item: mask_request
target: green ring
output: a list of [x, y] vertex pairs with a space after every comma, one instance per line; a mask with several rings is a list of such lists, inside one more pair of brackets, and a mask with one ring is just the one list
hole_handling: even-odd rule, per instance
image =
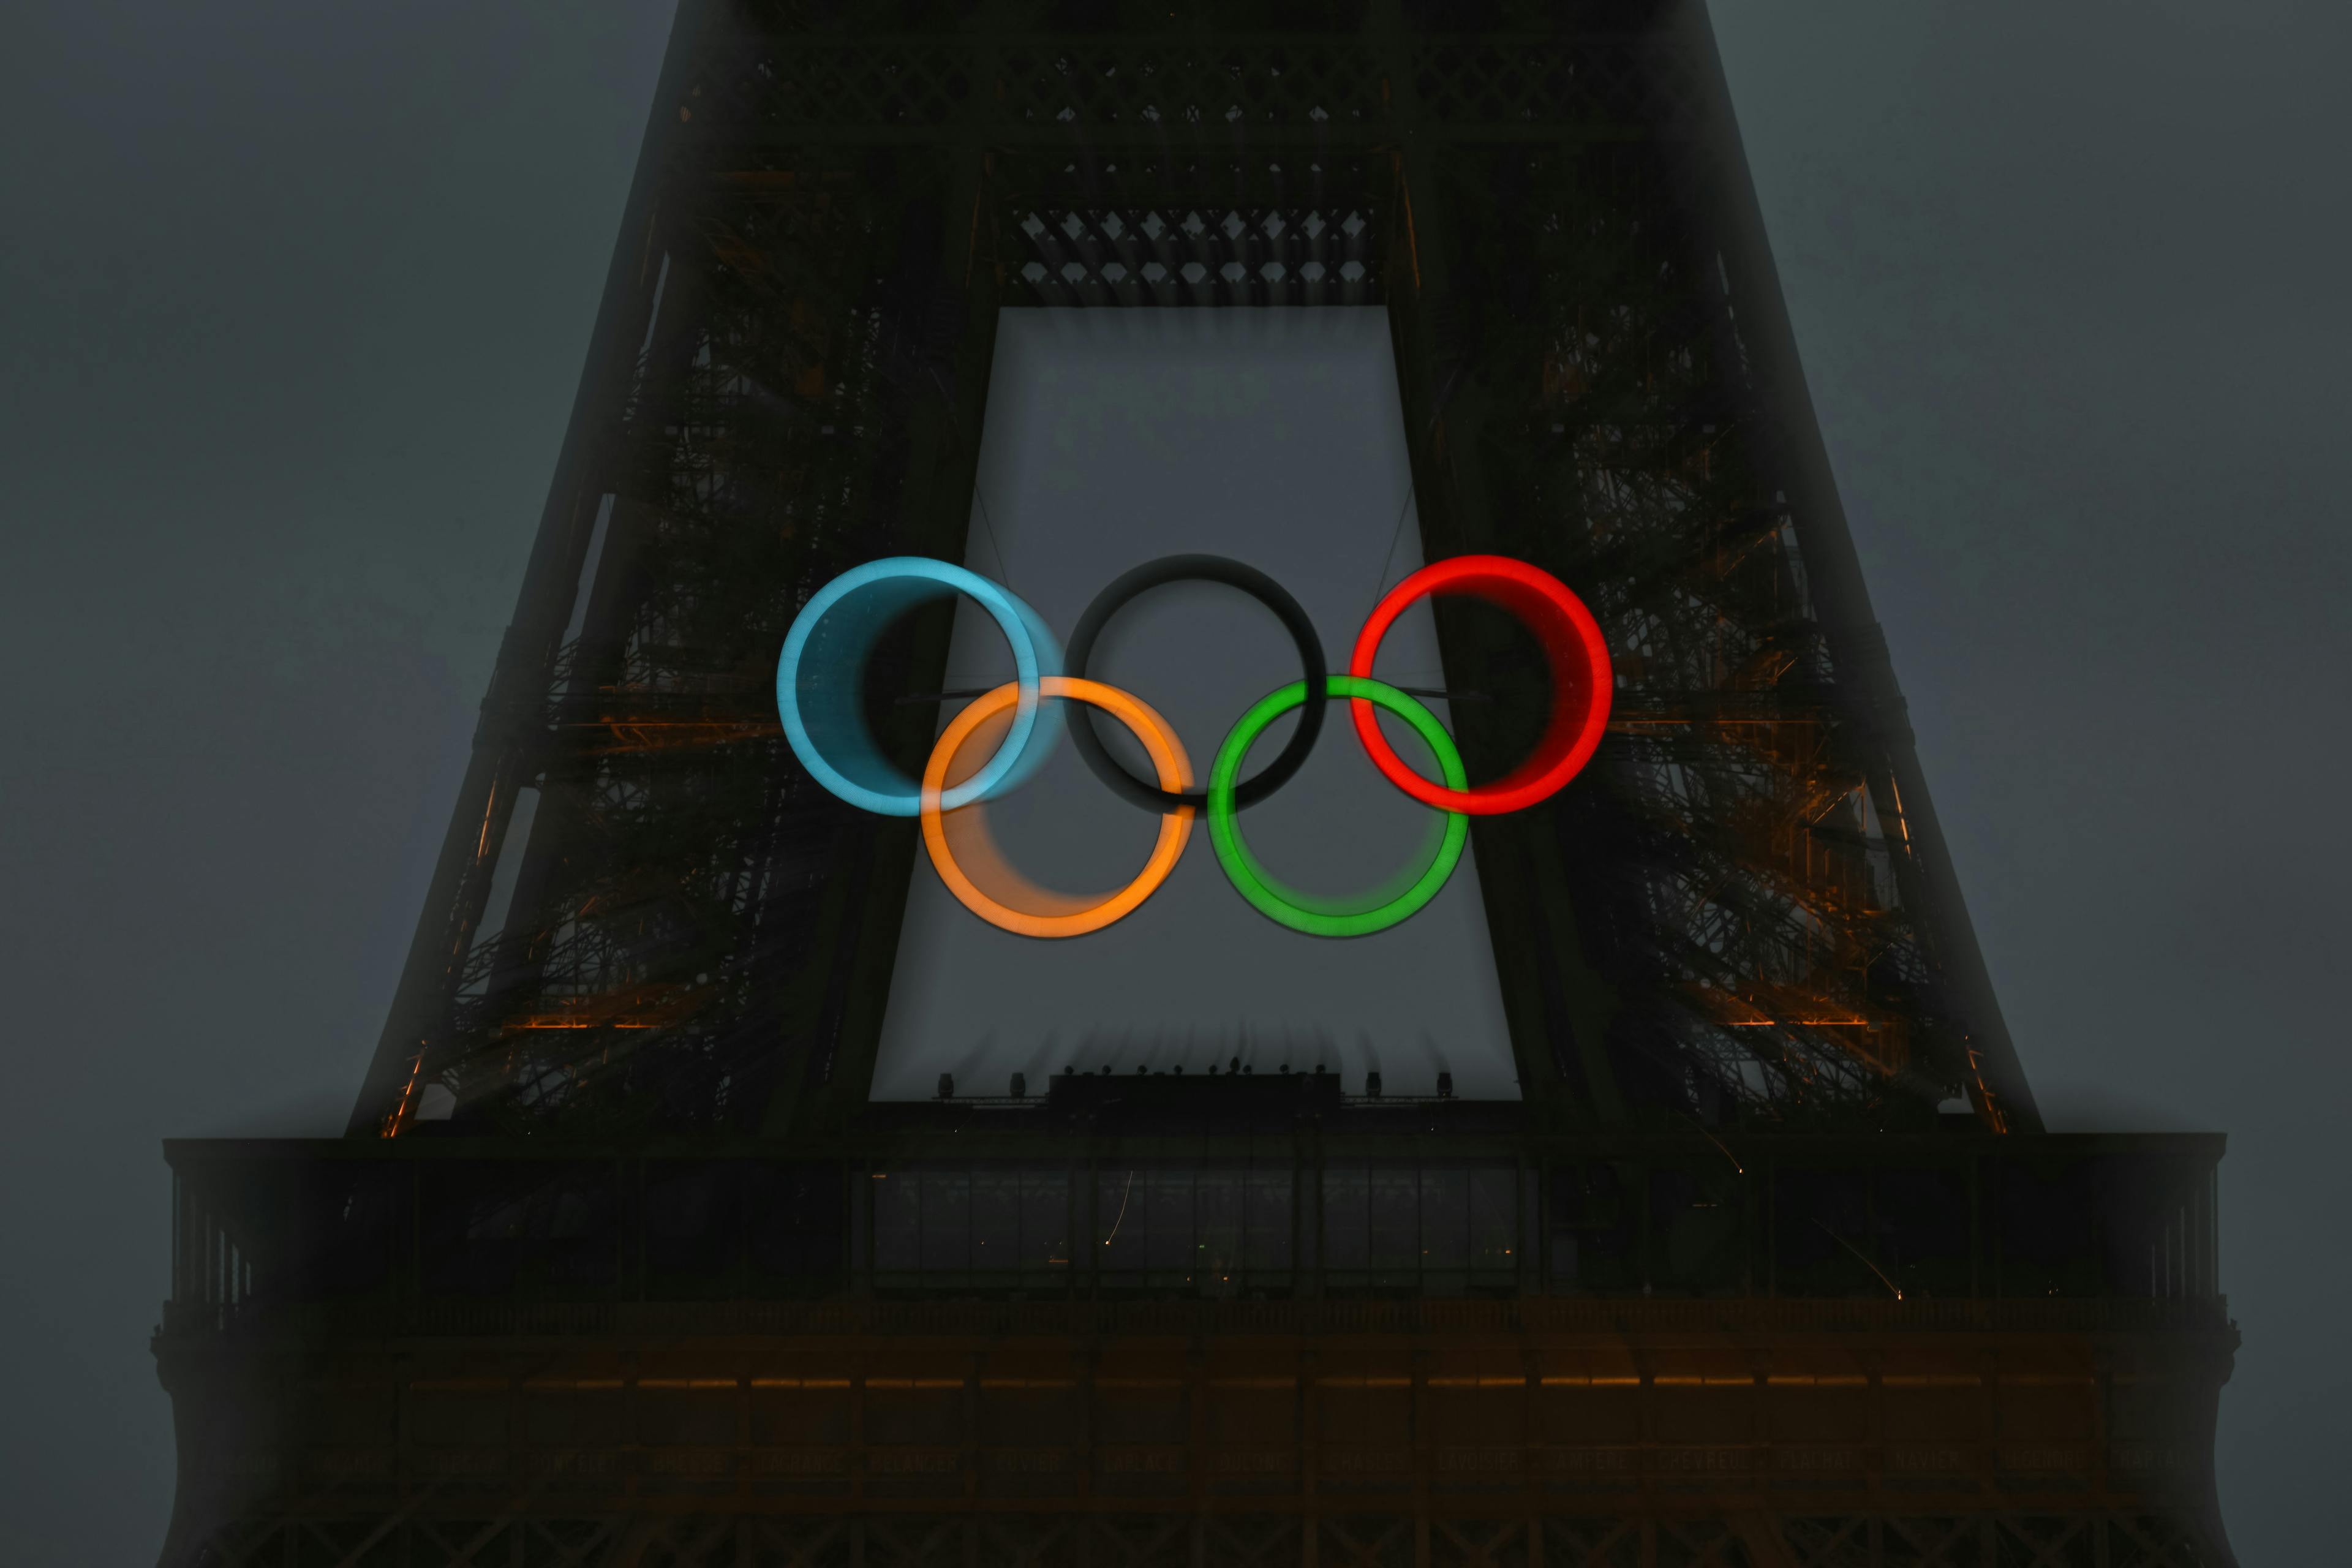
[[[1379, 891], [1372, 905], [1322, 900], [1284, 889], [1257, 862], [1238, 833], [1234, 798], [1238, 776], [1252, 745], [1276, 716], [1304, 703], [1306, 682], [1298, 681], [1276, 689], [1250, 709], [1223, 740], [1210, 773], [1205, 810], [1215, 854], [1233, 885], [1256, 910], [1280, 924], [1313, 936], [1350, 937], [1370, 934], [1400, 922], [1423, 908], [1448, 880], [1467, 839], [1468, 816], [1450, 811], [1429, 864], [1399, 892]], [[1326, 679], [1327, 699], [1365, 699], [1407, 721], [1433, 751], [1449, 789], [1465, 789], [1466, 775], [1455, 746], [1433, 714], [1421, 702], [1399, 689], [1370, 679], [1332, 674]]]

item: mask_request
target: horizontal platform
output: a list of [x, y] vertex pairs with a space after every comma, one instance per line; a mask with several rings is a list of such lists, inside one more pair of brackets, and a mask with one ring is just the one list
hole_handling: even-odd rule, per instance
[[1143, 1314], [1214, 1301], [1273, 1314], [1419, 1301], [1423, 1310], [1608, 1311], [1577, 1303], [1738, 1301], [1748, 1312], [1795, 1297], [1807, 1313], [1912, 1308], [1974, 1324], [1990, 1313], [2115, 1312], [2138, 1302], [2210, 1313], [2220, 1294], [2214, 1221], [2218, 1137], [1918, 1135], [1863, 1138], [1740, 1133], [1549, 1139], [1496, 1131], [1497, 1108], [1454, 1101], [1371, 1112], [1380, 1133], [1351, 1131], [1347, 1110], [1260, 1134], [1118, 1135], [1054, 1127], [1055, 1110], [1002, 1112], [972, 1105], [898, 1108], [859, 1135], [789, 1158], [761, 1143], [625, 1149], [455, 1139], [174, 1142], [177, 1235], [171, 1323], [219, 1330], [294, 1310], [392, 1326], [451, 1321], [596, 1321], [664, 1303], [736, 1303], [763, 1321], [875, 1310], [859, 1301], [1126, 1302]]
[[1154, 1339], [1443, 1337], [1538, 1342], [1554, 1338], [1632, 1335], [1660, 1342], [1713, 1342], [1730, 1337], [1801, 1334], [1907, 1338], [1926, 1334], [2165, 1334], [2231, 1332], [2226, 1297], [2187, 1300], [2040, 1298], [1985, 1300], [1530, 1298], [1506, 1300], [1302, 1300], [1263, 1301], [1100, 1300], [891, 1300], [529, 1301], [457, 1300], [283, 1303], [255, 1300], [226, 1310], [192, 1303], [167, 1303], [163, 1333], [205, 1338], [226, 1329], [304, 1340], [679, 1338], [791, 1340], [1129, 1336]]
[[[1980, 1542], [2112, 1539], [2114, 1564], [2219, 1563], [2196, 1538], [2210, 1507], [2211, 1415], [2237, 1339], [2213, 1302], [1635, 1301], [617, 1304], [519, 1321], [503, 1302], [376, 1339], [335, 1317], [278, 1317], [279, 1333], [165, 1334], [157, 1351], [183, 1423], [183, 1515], [225, 1546], [428, 1526], [409, 1546], [421, 1563], [483, 1531], [658, 1538], [669, 1521], [693, 1540], [767, 1539], [750, 1521], [792, 1521], [791, 1531], [937, 1531], [961, 1551], [994, 1552], [1000, 1530], [1030, 1542], [1007, 1561], [1086, 1563], [1065, 1549], [1089, 1519], [1202, 1543], [1192, 1562], [1249, 1562], [1220, 1531], [1293, 1532], [1278, 1562], [1305, 1561], [1296, 1530], [1338, 1532], [1318, 1543], [1336, 1562], [1360, 1562], [1349, 1543], [1423, 1531], [1420, 1562], [1469, 1564], [1938, 1563], [1903, 1552], [1908, 1538], [1965, 1543], [1969, 1568]], [[1692, 1531], [1719, 1541], [1728, 1530], [1748, 1555], [1650, 1557]], [[1449, 1531], [1494, 1545], [1517, 1530], [1516, 1548], [1455, 1552]], [[1098, 1542], [1096, 1564], [1160, 1561]], [[1839, 1554], [1836, 1542], [1885, 1539], [1889, 1555]], [[1594, 1552], [1605, 1538], [1644, 1553]]]

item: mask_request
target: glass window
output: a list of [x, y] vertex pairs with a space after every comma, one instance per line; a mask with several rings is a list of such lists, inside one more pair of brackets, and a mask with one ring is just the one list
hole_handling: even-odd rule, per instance
[[1469, 1266], [1478, 1273], [1506, 1274], [1517, 1271], [1516, 1239], [1518, 1226], [1516, 1172], [1507, 1167], [1482, 1167], [1469, 1171]]
[[1145, 1267], [1147, 1222], [1141, 1208], [1137, 1207], [1138, 1185], [1145, 1186], [1143, 1208], [1148, 1208], [1148, 1184], [1135, 1169], [1116, 1170], [1105, 1168], [1097, 1174], [1097, 1243], [1096, 1266], [1105, 1272], [1139, 1271]]
[[1292, 1266], [1293, 1202], [1291, 1172], [1286, 1170], [1254, 1170], [1249, 1173], [1247, 1194], [1247, 1245], [1246, 1266], [1253, 1275], [1286, 1274]]
[[1022, 1173], [1021, 1260], [1025, 1266], [1041, 1268], [1066, 1267], [1070, 1263], [1069, 1231], [1070, 1175], [1066, 1169], [1028, 1169]]
[[876, 1268], [885, 1271], [911, 1271], [920, 1267], [921, 1197], [919, 1176], [913, 1172], [875, 1173], [870, 1181], [873, 1201]]
[[926, 1270], [961, 1270], [971, 1267], [971, 1179], [966, 1172], [933, 1169], [921, 1173], [921, 1267]]
[[1192, 1173], [1186, 1169], [1155, 1171], [1150, 1174], [1147, 1251], [1150, 1268], [1156, 1273], [1192, 1273], [1196, 1268], [1192, 1204]]
[[1368, 1173], [1363, 1166], [1331, 1166], [1322, 1172], [1323, 1267], [1329, 1271], [1360, 1271], [1369, 1266]]
[[1468, 1205], [1468, 1175], [1464, 1170], [1438, 1168], [1421, 1171], [1421, 1263], [1423, 1269], [1459, 1272], [1467, 1268], [1469, 1261]]
[[980, 1167], [973, 1172], [971, 1180], [970, 1223], [970, 1267], [981, 1270], [1015, 1269], [1023, 1261], [1022, 1242], [1023, 1172], [1018, 1167]]
[[1244, 1271], [1243, 1246], [1244, 1203], [1248, 1173], [1239, 1167], [1202, 1169], [1195, 1181], [1195, 1213], [1197, 1261], [1204, 1284], [1230, 1284]]
[[1367, 1201], [1370, 1237], [1370, 1268], [1387, 1283], [1401, 1283], [1418, 1274], [1422, 1260], [1419, 1216], [1419, 1172], [1412, 1166], [1373, 1166], [1368, 1170]]

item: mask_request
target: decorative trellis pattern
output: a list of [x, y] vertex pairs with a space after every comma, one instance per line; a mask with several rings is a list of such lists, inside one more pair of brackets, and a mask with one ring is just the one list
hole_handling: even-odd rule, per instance
[[898, 37], [841, 42], [802, 37], [752, 46], [727, 65], [727, 106], [736, 128], [772, 131], [845, 124], [870, 127], [941, 127], [973, 114], [978, 95], [974, 52], [960, 40]]
[[[384, 1524], [337, 1519], [278, 1519], [224, 1529], [166, 1567], [173, 1568], [1293, 1568], [1306, 1560], [1294, 1514], [838, 1516], [761, 1513], [443, 1516], [427, 1509]], [[1528, 1531], [1542, 1531], [1541, 1563], [1592, 1568], [2220, 1568], [2228, 1561], [2174, 1526], [2139, 1516], [2094, 1511], [2068, 1515], [1626, 1517], [1544, 1516], [1536, 1521], [1433, 1518], [1418, 1524], [1412, 1516], [1328, 1515], [1314, 1522], [1317, 1568], [1534, 1568]]]
[[1384, 298], [1393, 174], [1386, 158], [1339, 153], [1302, 158], [1245, 158], [1229, 153], [1144, 154], [1116, 158], [1003, 157], [993, 166], [995, 254], [1003, 303], [1012, 304], [1124, 306], [1377, 304]]
[[538, 805], [504, 928], [469, 952], [425, 1076], [449, 1089], [459, 1114], [727, 1126], [764, 1106], [793, 999], [777, 983], [839, 896], [835, 868], [864, 836], [787, 767], [770, 689], [773, 652], [795, 605], [829, 574], [889, 542], [909, 476], [908, 406], [939, 398], [926, 381], [934, 351], [933, 295], [875, 275], [898, 243], [892, 215], [856, 170], [820, 167], [724, 180], [677, 217], [658, 313], [609, 442], [607, 541], [580, 606], [581, 631], [559, 654], [536, 734]]
[[737, 130], [786, 136], [961, 126], [992, 132], [1031, 132], [1079, 141], [1105, 131], [1141, 132], [1185, 142], [1233, 142], [1238, 134], [1277, 129], [1328, 134], [1377, 127], [1385, 115], [1381, 73], [1366, 47], [1330, 37], [988, 36], [979, 39], [907, 37], [845, 39], [752, 34], [724, 64], [714, 64], [701, 84], [705, 100], [724, 107]]
[[[1486, 316], [1456, 326], [1462, 357], [1486, 386], [1475, 445], [1448, 460], [1474, 467], [1503, 546], [1549, 566], [1587, 595], [1615, 651], [1621, 684], [1611, 742], [1596, 767], [1604, 784], [1562, 807], [1558, 850], [1588, 914], [1586, 937], [1622, 997], [1608, 1044], [1620, 1092], [1700, 1113], [1732, 1101], [1787, 1109], [1937, 1100], [1958, 1091], [1969, 1071], [1965, 1047], [1916, 914], [1904, 905], [1894, 864], [1904, 845], [1883, 814], [1871, 737], [1837, 678], [1796, 538], [1801, 522], [1774, 477], [1780, 458], [1743, 367], [1712, 252], [1678, 225], [1670, 162], [1651, 147], [1459, 150], [1441, 164], [1455, 265], [1475, 277]], [[1481, 684], [1525, 683], [1524, 671], [1494, 668]]]
[[1160, 207], [1017, 209], [1009, 216], [1035, 255], [1012, 270], [1007, 281], [1015, 297], [1041, 305], [1360, 305], [1378, 302], [1381, 288], [1375, 214], [1367, 207], [1243, 207], [1165, 204]]
[[[1209, 35], [904, 35], [850, 37], [749, 32], [725, 64], [713, 64], [698, 81], [697, 94], [740, 131], [782, 140], [964, 131], [1082, 145], [1107, 138], [1181, 146], [1231, 146], [1274, 138], [1328, 146], [1376, 142], [1393, 135], [1398, 121], [1394, 65], [1367, 42], [1327, 33], [1247, 34], [1223, 27]], [[1485, 139], [1539, 128], [1608, 136], [1644, 134], [1681, 122], [1698, 89], [1685, 67], [1640, 33], [1562, 35], [1555, 28], [1455, 35], [1440, 32], [1412, 42], [1402, 59], [1422, 116], [1452, 135]]]
[[1489, 128], [1580, 125], [1598, 130], [1664, 126], [1685, 122], [1691, 85], [1651, 40], [1635, 36], [1586, 35], [1566, 39], [1556, 36], [1539, 37], [1478, 36], [1434, 39], [1421, 46], [1413, 54], [1413, 78], [1423, 114], [1456, 126]]
[[1081, 136], [1099, 127], [1143, 128], [1180, 137], [1204, 132], [1247, 136], [1276, 127], [1309, 132], [1375, 125], [1384, 117], [1383, 82], [1370, 49], [1333, 37], [1226, 36], [1212, 38], [1055, 38], [1012, 43], [1000, 51], [1003, 120], [1031, 128], [1063, 128]]

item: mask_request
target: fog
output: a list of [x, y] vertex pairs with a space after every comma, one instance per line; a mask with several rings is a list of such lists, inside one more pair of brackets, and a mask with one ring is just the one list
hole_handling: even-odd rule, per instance
[[[165, 1135], [337, 1131], [383, 1018], [566, 419], [667, 22], [662, 5], [79, 2], [13, 17], [0, 82], [0, 472], [7, 475], [0, 629], [16, 704], [0, 757], [0, 880], [14, 1129], [3, 1150], [0, 1495], [13, 1563], [74, 1565], [152, 1561], [171, 1504], [170, 1411], [146, 1350], [169, 1258]], [[2339, 1015], [2352, 835], [2328, 791], [2346, 775], [2347, 419], [2347, 12], [2275, 0], [2105, 7], [1830, 0], [1805, 5], [1717, 5], [1727, 68], [1811, 384], [1941, 816], [2027, 1071], [2057, 1124], [2222, 1129], [2224, 1279], [2246, 1341], [2221, 1405], [2221, 1472], [2231, 1533], [2248, 1563], [2325, 1561], [2340, 1534], [2331, 1489], [2352, 1439], [2352, 1363], [2334, 1319], [2348, 1271], [2336, 1238], [2352, 1182], [2335, 1147], [2351, 1077]]]

